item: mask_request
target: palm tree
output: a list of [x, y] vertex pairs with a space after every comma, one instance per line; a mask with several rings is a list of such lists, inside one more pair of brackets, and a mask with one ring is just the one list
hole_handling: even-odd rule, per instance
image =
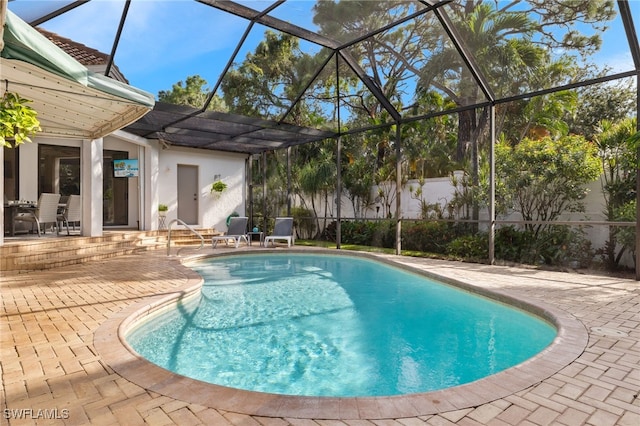
[[[307, 162], [300, 170], [299, 177], [299, 184], [302, 191], [310, 196], [312, 208], [316, 217], [317, 233], [315, 238], [319, 237], [326, 226], [326, 218], [331, 212], [329, 210], [329, 194], [335, 192], [337, 170], [334, 152], [331, 148], [331, 142], [325, 142], [320, 147], [317, 157], [312, 160]], [[324, 200], [324, 222], [321, 228], [319, 218], [317, 208], [316, 197], [322, 197]]]

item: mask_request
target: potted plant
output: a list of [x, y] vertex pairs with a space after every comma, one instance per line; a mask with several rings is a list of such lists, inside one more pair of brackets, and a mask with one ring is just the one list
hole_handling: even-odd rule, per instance
[[164, 216], [166, 216], [166, 212], [168, 211], [168, 206], [165, 204], [160, 204], [159, 203], [158, 208], [159, 215]]
[[27, 104], [32, 101], [22, 98], [16, 93], [6, 91], [0, 100], [0, 142], [3, 146], [12, 147], [16, 147], [22, 143], [31, 141], [30, 137], [41, 131], [39, 120], [36, 118], [37, 112]]
[[220, 195], [223, 191], [227, 189], [227, 184], [220, 180], [213, 182], [211, 186], [210, 193], [216, 195]]

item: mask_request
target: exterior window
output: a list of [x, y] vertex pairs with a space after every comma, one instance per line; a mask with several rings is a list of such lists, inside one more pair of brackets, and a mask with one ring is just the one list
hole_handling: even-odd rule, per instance
[[4, 147], [4, 196], [6, 200], [15, 200], [19, 199], [19, 175], [18, 171], [19, 161], [18, 162], [19, 154], [19, 149], [10, 148]]
[[80, 195], [80, 184], [81, 180], [80, 167], [80, 147], [72, 147], [38, 144], [38, 156], [39, 160], [38, 169], [38, 196], [42, 193], [58, 193], [63, 197], [63, 201], [70, 195]]
[[124, 151], [120, 151], [105, 150], [104, 155], [103, 198], [103, 226], [128, 226], [128, 185], [129, 187], [128, 178], [124, 177], [114, 177], [114, 160], [128, 159], [128, 152]]

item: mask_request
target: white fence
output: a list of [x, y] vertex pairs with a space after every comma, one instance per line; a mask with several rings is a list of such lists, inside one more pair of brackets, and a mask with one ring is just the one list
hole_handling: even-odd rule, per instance
[[[456, 189], [453, 184], [454, 180], [460, 181], [464, 172], [458, 171], [451, 177], [425, 179], [421, 187], [419, 180], [409, 180], [404, 186], [401, 193], [401, 217], [405, 219], [420, 219], [422, 212], [422, 203], [437, 205], [445, 212], [449, 203], [454, 199]], [[559, 220], [563, 222], [570, 221], [583, 221], [587, 222], [583, 228], [586, 237], [591, 241], [592, 247], [597, 248], [603, 247], [608, 239], [608, 226], [601, 223], [606, 221], [604, 200], [601, 181], [597, 180], [587, 186], [587, 197], [583, 200], [585, 207], [585, 211], [580, 213], [571, 213], [563, 215]], [[371, 189], [373, 202], [363, 213], [355, 214], [351, 202], [347, 196], [343, 194], [341, 198], [341, 218], [348, 218], [360, 217], [369, 219], [386, 218], [390, 208], [391, 215], [395, 215], [395, 182], [387, 185], [375, 186]], [[336, 203], [337, 199], [335, 195], [328, 197], [330, 204], [327, 209], [330, 217], [336, 217]], [[518, 213], [513, 213], [508, 215], [497, 217], [497, 221], [520, 221], [523, 217]], [[317, 212], [320, 216], [325, 211], [324, 200], [317, 198], [315, 203]], [[633, 267], [633, 259], [631, 253], [626, 253], [622, 260], [622, 264], [629, 267]], [[485, 207], [480, 213], [480, 221], [487, 223], [489, 219], [488, 211]], [[416, 196], [419, 187], [422, 192], [421, 198]], [[389, 197], [382, 197], [378, 195], [380, 191], [384, 194], [389, 194]], [[294, 200], [294, 205], [300, 206], [300, 200]], [[589, 225], [594, 222], [599, 223]]]

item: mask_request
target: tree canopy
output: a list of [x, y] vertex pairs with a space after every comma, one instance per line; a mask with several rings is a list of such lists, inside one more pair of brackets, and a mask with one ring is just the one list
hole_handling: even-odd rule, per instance
[[532, 139], [526, 138], [514, 147], [504, 142], [498, 144], [496, 156], [497, 157], [496, 172], [498, 179], [504, 182], [502, 197], [504, 202], [521, 214], [524, 220], [532, 223], [524, 225], [536, 233], [547, 226], [544, 222], [554, 221], [567, 212], [580, 212], [584, 210], [583, 200], [587, 193], [584, 185], [596, 180], [602, 172], [596, 146], [580, 136], [573, 135], [554, 139], [547, 137], [540, 139]]
[[[314, 54], [306, 53], [295, 36], [268, 30], [258, 45], [232, 66], [220, 85], [220, 95], [230, 112], [278, 120], [300, 125], [344, 130], [342, 168], [344, 190], [356, 209], [368, 209], [373, 201], [366, 188], [396, 179], [396, 126], [389, 112], [367, 88], [374, 84], [404, 119], [400, 127], [403, 174], [401, 179], [446, 176], [458, 168], [466, 171], [474, 219], [478, 217], [485, 180], [481, 163], [488, 158], [488, 107], [466, 109], [489, 96], [506, 97], [541, 91], [603, 72], [596, 67], [584, 67], [582, 61], [601, 48], [600, 32], [615, 15], [614, 1], [572, 2], [557, 0], [537, 0], [502, 2], [467, 0], [448, 3], [446, 17], [440, 14], [417, 14], [413, 2], [327, 1], [315, 3], [313, 20], [321, 35], [345, 43], [342, 50], [353, 62], [325, 47]], [[613, 92], [603, 85], [577, 90], [565, 90], [499, 104], [496, 108], [496, 129], [502, 144], [499, 151], [504, 183], [511, 185], [512, 194], [521, 198], [513, 204], [529, 220], [554, 220], [561, 210], [579, 210], [581, 195], [578, 186], [594, 178], [592, 143], [598, 114], [618, 120], [626, 115], [633, 98], [627, 86]], [[335, 160], [336, 150], [319, 146], [298, 146], [291, 151], [293, 191], [310, 202], [335, 178], [323, 165]], [[552, 163], [556, 171], [539, 169], [529, 173], [528, 180], [507, 175], [508, 167], [543, 167]], [[280, 164], [273, 168], [276, 186], [283, 187], [286, 169]], [[180, 84], [171, 93], [179, 98], [200, 99]], [[446, 18], [459, 37], [455, 42], [439, 23]], [[458, 52], [461, 48], [473, 53], [475, 64], [467, 63]], [[553, 197], [542, 204], [535, 198], [545, 196], [543, 189], [553, 189]], [[366, 72], [369, 83], [356, 78], [354, 65]], [[189, 88], [204, 87], [202, 80], [186, 80]], [[284, 162], [284, 155], [269, 155], [274, 162]], [[401, 21], [401, 25], [384, 27], [388, 23]], [[369, 128], [362, 134], [352, 129]]]
[[[158, 101], [179, 105], [184, 105], [191, 106], [195, 108], [201, 108], [204, 106], [209, 94], [207, 87], [207, 81], [198, 75], [195, 75], [187, 77], [184, 83], [181, 81], [174, 84], [171, 90], [158, 92]], [[222, 99], [218, 96], [214, 96], [207, 109], [225, 112], [227, 108]]]

